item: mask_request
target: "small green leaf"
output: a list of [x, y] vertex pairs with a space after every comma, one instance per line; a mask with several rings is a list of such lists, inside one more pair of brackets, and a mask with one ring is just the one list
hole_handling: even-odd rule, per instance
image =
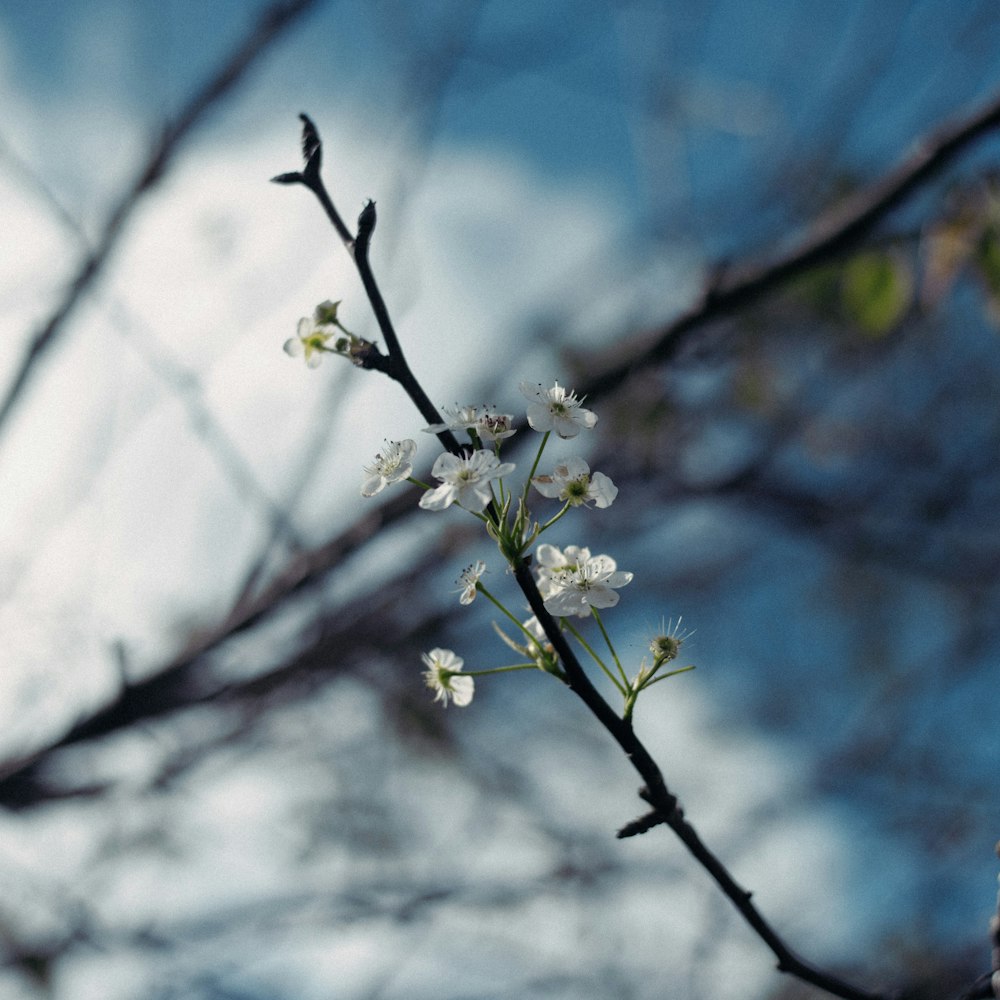
[[908, 264], [896, 255], [875, 251], [869, 251], [858, 255], [846, 264], [842, 277], [841, 294], [842, 304], [849, 319], [865, 334], [874, 338], [885, 336], [899, 324], [912, 302], [914, 289], [913, 277]]

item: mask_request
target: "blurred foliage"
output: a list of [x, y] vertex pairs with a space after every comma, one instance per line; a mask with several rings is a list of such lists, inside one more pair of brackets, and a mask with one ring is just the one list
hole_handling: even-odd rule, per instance
[[970, 279], [980, 296], [983, 313], [993, 327], [1000, 328], [1000, 177], [992, 174], [970, 180], [952, 190], [920, 232], [894, 235], [838, 261], [825, 263], [815, 268], [794, 283], [795, 294], [822, 319], [835, 322], [867, 338], [880, 339], [898, 330], [911, 308], [927, 313], [941, 307], [963, 277]]
[[936, 306], [949, 293], [960, 276], [966, 272], [975, 280], [984, 298], [986, 312], [994, 326], [1000, 327], [1000, 176], [989, 174], [976, 182], [953, 192], [950, 204], [940, 218], [931, 223], [922, 242], [925, 264], [923, 300], [926, 305]]
[[844, 311], [847, 317], [862, 333], [876, 338], [888, 334], [898, 326], [913, 300], [914, 282], [908, 263], [898, 254], [869, 251], [857, 255], [844, 266], [841, 287]]

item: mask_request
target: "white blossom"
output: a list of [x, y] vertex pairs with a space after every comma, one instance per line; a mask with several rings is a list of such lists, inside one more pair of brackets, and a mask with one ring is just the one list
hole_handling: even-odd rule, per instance
[[467, 606], [474, 601], [477, 591], [477, 584], [480, 578], [485, 571], [486, 565], [482, 559], [465, 568], [460, 575], [458, 582], [461, 586], [460, 591], [460, 604]]
[[441, 485], [424, 493], [419, 502], [421, 508], [434, 511], [443, 510], [455, 503], [470, 511], [477, 512], [483, 511], [493, 498], [490, 482], [512, 472], [516, 466], [512, 463], [501, 463], [493, 452], [481, 449], [468, 456], [457, 456], [448, 452], [442, 453], [435, 462], [431, 472], [435, 479], [442, 480]]
[[559, 437], [564, 439], [576, 437], [582, 429], [590, 429], [597, 423], [597, 414], [583, 407], [572, 391], [568, 391], [557, 382], [550, 388], [528, 382], [522, 382], [519, 387], [523, 395], [530, 401], [527, 411], [528, 424], [536, 431], [543, 432], [554, 430]]
[[488, 410], [480, 413], [476, 423], [476, 430], [481, 440], [485, 442], [492, 442], [504, 440], [510, 437], [515, 433], [512, 414], [498, 414]]
[[535, 550], [540, 572], [539, 587], [547, 611], [555, 617], [588, 617], [593, 608], [601, 609], [613, 607], [620, 601], [616, 590], [630, 583], [634, 574], [618, 570], [614, 559], [606, 555], [591, 556], [589, 549], [573, 546], [560, 550], [554, 546], [543, 543]]
[[361, 494], [366, 497], [374, 496], [383, 490], [388, 484], [407, 479], [412, 474], [412, 460], [417, 448], [415, 441], [407, 439], [402, 441], [386, 441], [382, 450], [371, 465], [363, 467], [366, 477], [361, 486]]
[[514, 434], [512, 414], [496, 414], [490, 407], [478, 407], [469, 405], [455, 408], [441, 408], [447, 419], [443, 422], [434, 424], [424, 428], [424, 432], [436, 434], [446, 430], [454, 431], [474, 430], [483, 442], [492, 442], [508, 438]]
[[317, 324], [313, 319], [301, 318], [298, 323], [296, 336], [287, 340], [282, 347], [285, 353], [292, 357], [304, 357], [306, 365], [311, 368], [317, 367], [321, 362], [323, 353], [333, 351], [327, 346], [327, 342], [338, 335], [337, 327], [331, 324]]
[[607, 476], [599, 472], [590, 473], [589, 465], [581, 458], [572, 458], [559, 463], [555, 466], [551, 475], [541, 475], [533, 478], [532, 483], [542, 496], [567, 502], [573, 507], [592, 503], [601, 510], [609, 507], [617, 496], [619, 490]]
[[535, 559], [535, 566], [538, 572], [537, 583], [541, 596], [546, 599], [559, 588], [556, 582], [556, 576], [585, 562], [592, 557], [589, 548], [570, 545], [563, 549], [547, 543], [542, 543], [536, 548]]
[[314, 368], [319, 365], [324, 353], [340, 354], [356, 365], [363, 365], [366, 355], [374, 345], [352, 334], [338, 319], [339, 301], [326, 300], [315, 307], [312, 318], [299, 319], [296, 336], [287, 340], [283, 346], [284, 351], [292, 357], [304, 356], [307, 367]]
[[435, 648], [428, 653], [422, 654], [422, 659], [427, 668], [423, 675], [427, 686], [435, 691], [435, 702], [440, 701], [446, 708], [450, 698], [459, 707], [465, 707], [471, 703], [474, 693], [474, 678], [460, 674], [465, 662], [450, 649]]
[[450, 408], [441, 407], [446, 418], [444, 422], [428, 425], [423, 432], [436, 434], [446, 430], [455, 431], [467, 430], [475, 427], [479, 418], [479, 410], [474, 406], [467, 406]]

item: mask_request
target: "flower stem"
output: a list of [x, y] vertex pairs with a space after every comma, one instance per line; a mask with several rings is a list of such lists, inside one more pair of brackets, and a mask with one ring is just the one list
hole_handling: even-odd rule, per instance
[[694, 664], [673, 670], [663, 674], [660, 674], [655, 677], [651, 677], [647, 682], [642, 685], [642, 689], [647, 688], [658, 682], [695, 669]]
[[568, 500], [560, 510], [551, 518], [543, 524], [541, 526], [535, 534], [533, 538], [537, 538], [542, 533], [563, 517], [570, 508], [571, 504]]
[[552, 431], [545, 431], [543, 436], [529, 473], [526, 478], [522, 494], [522, 502], [527, 507], [527, 502], [528, 492], [533, 478], [536, 472], [546, 445]]
[[522, 663], [471, 671], [463, 671], [457, 676], [479, 677], [494, 674], [525, 670], [538, 670], [537, 664], [533, 663]]
[[596, 621], [614, 660], [625, 689], [629, 688], [629, 682], [616, 651], [606, 630], [597, 609], [592, 606], [591, 611], [593, 616]]
[[486, 597], [503, 614], [521, 630], [527, 632], [522, 624], [481, 582], [477, 581], [476, 585], [476, 589]]
[[566, 619], [562, 619], [566, 627], [574, 637], [598, 665], [623, 696], [626, 696], [626, 689], [618, 678], [616, 678], [603, 661], [596, 653], [578, 630]]

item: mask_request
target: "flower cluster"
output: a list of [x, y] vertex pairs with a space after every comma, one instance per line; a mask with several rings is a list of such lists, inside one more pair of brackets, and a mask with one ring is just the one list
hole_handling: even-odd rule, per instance
[[470, 432], [474, 443], [496, 443], [511, 437], [515, 433], [512, 414], [498, 414], [490, 407], [484, 406], [480, 407], [470, 406], [442, 408], [448, 419], [424, 428], [425, 432], [436, 434], [445, 430]]
[[[473, 698], [474, 677], [510, 670], [537, 669], [567, 679], [546, 627], [578, 639], [625, 698], [625, 716], [629, 718], [639, 691], [667, 674], [657, 674], [661, 667], [675, 658], [686, 635], [671, 627], [653, 642], [654, 665], [642, 664], [634, 679], [628, 680], [598, 614], [619, 604], [619, 591], [633, 580], [633, 573], [620, 570], [612, 557], [577, 545], [558, 546], [536, 540], [571, 510], [580, 507], [604, 510], [613, 505], [619, 490], [606, 474], [592, 469], [580, 455], [556, 460], [549, 471], [537, 472], [549, 438], [570, 439], [595, 426], [598, 417], [571, 392], [556, 383], [549, 388], [522, 382], [520, 389], [529, 402], [526, 412], [528, 425], [543, 436], [526, 482], [520, 491], [511, 490], [505, 481], [517, 466], [500, 458], [503, 443], [515, 433], [513, 414], [497, 413], [491, 406], [459, 405], [443, 410], [446, 419], [425, 428], [426, 433], [467, 432], [471, 445], [460, 453], [439, 453], [430, 471], [438, 486], [425, 486], [411, 476], [416, 443], [411, 440], [387, 443], [372, 465], [366, 467], [362, 493], [372, 497], [390, 483], [406, 479], [424, 488], [418, 506], [431, 512], [459, 506], [482, 520], [511, 567], [516, 567], [534, 544], [535, 583], [550, 621], [544, 627], [535, 615], [522, 622], [482, 584], [486, 561], [478, 560], [464, 569], [458, 580], [459, 602], [467, 607], [481, 593], [516, 626], [520, 637], [514, 638], [495, 625], [502, 640], [523, 658], [522, 663], [463, 673], [463, 661], [453, 651], [437, 648], [424, 656], [426, 682], [435, 692], [435, 700], [466, 707]], [[574, 619], [594, 618], [610, 649], [618, 673], [611, 671], [567, 620]], [[561, 508], [541, 524], [530, 516], [528, 503], [529, 486], [545, 499], [559, 501]]]
[[[615, 559], [578, 545], [558, 546], [538, 539], [575, 508], [606, 510], [617, 500], [618, 488], [606, 474], [595, 470], [579, 455], [556, 459], [550, 466], [540, 468], [549, 439], [570, 440], [595, 427], [598, 418], [575, 393], [556, 382], [549, 386], [522, 381], [519, 387], [527, 402], [526, 425], [542, 436], [529, 472], [518, 489], [508, 483], [516, 464], [500, 458], [505, 442], [515, 434], [515, 417], [485, 405], [457, 405], [443, 409], [444, 419], [423, 429], [430, 434], [465, 433], [470, 441], [463, 449], [438, 453], [429, 473], [437, 485], [427, 485], [412, 475], [418, 445], [413, 439], [388, 441], [365, 469], [360, 493], [373, 498], [390, 485], [406, 480], [422, 489], [418, 507], [435, 512], [458, 506], [481, 520], [511, 570], [520, 571], [533, 560], [534, 586], [545, 610], [524, 620], [506, 607], [482, 582], [487, 563], [481, 558], [464, 569], [457, 580], [460, 605], [469, 606], [480, 594], [500, 611], [516, 629], [515, 639], [495, 624], [499, 636], [521, 659], [515, 664], [465, 672], [463, 659], [449, 649], [437, 648], [423, 654], [425, 682], [443, 705], [469, 706], [473, 698], [476, 677], [514, 670], [539, 669], [566, 682], [568, 668], [581, 669], [566, 644], [576, 641], [624, 697], [624, 719], [630, 719], [638, 693], [657, 681], [692, 668], [662, 669], [675, 661], [689, 633], [671, 622], [651, 641], [652, 665], [643, 661], [634, 677], [628, 678], [600, 615], [620, 603], [619, 591], [633, 581], [633, 573], [620, 570]], [[300, 320], [297, 336], [285, 343], [286, 353], [303, 356], [310, 367], [318, 365], [324, 353], [340, 353], [357, 361], [366, 343], [343, 328], [337, 317], [339, 303], [328, 301], [317, 307], [312, 318]], [[593, 621], [609, 651], [613, 669], [572, 622], [576, 619]], [[561, 505], [548, 519], [536, 519], [530, 511], [529, 491]], [[521, 583], [527, 595], [533, 584], [522, 572]]]

